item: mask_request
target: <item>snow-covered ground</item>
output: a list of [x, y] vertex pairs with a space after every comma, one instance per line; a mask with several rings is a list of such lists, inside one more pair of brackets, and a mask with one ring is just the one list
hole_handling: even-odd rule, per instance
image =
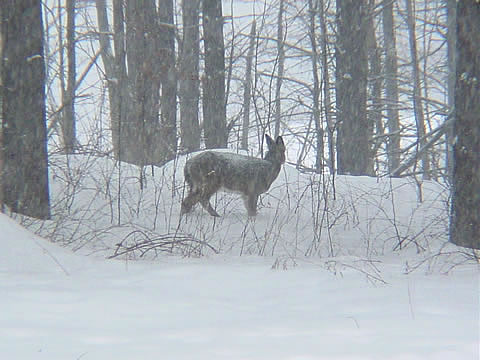
[[[479, 359], [479, 278], [477, 265], [472, 261], [464, 261], [465, 253], [452, 245], [444, 245], [445, 236], [440, 236], [443, 198], [435, 185], [423, 184], [423, 203], [418, 204], [416, 188], [404, 180], [383, 180], [343, 177], [337, 178], [335, 200], [331, 191], [324, 195], [317, 179], [302, 175], [287, 165], [262, 203], [258, 220], [248, 220], [241, 202], [233, 195], [218, 195], [216, 205], [223, 218], [213, 219], [199, 207], [187, 218], [179, 221], [179, 196], [183, 192], [181, 171], [170, 173], [167, 166], [162, 176], [147, 176], [141, 192], [133, 175], [125, 177], [121, 218], [123, 226], [115, 228], [115, 169], [104, 160], [88, 167], [85, 160], [72, 159], [69, 176], [60, 176], [60, 166], [51, 170], [53, 203], [64, 197], [69, 205], [53, 209], [58, 220], [63, 213], [62, 230], [55, 228], [55, 223], [29, 224], [45, 236], [68, 247], [62, 247], [33, 234], [5, 215], [0, 214], [0, 358], [15, 359], [311, 359]], [[139, 261], [138, 252], [107, 261], [119, 240], [124, 240], [140, 229], [146, 234], [165, 234], [176, 231], [209, 242], [220, 254], [203, 247], [201, 256], [185, 257], [161, 253]], [[79, 186], [62, 187], [63, 178]], [[180, 253], [194, 255], [199, 252], [181, 249]], [[393, 249], [401, 240], [403, 250]], [[325, 198], [330, 210], [324, 211]], [[175, 168], [181, 169], [182, 159]], [[165, 178], [174, 185], [168, 187]]]

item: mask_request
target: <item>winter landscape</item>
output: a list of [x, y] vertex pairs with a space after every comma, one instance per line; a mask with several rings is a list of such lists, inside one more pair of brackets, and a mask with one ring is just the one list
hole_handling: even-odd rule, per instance
[[0, 359], [29, 360], [217, 359], [246, 360], [478, 360], [480, 356], [480, 86], [480, 3], [474, 0], [227, 0], [166, 0], [136, 1], [102, 0], [1, 0], [0, 13]]
[[[423, 185], [423, 203], [417, 201], [416, 185], [400, 179], [373, 179], [365, 177], [336, 177], [336, 200], [332, 197], [333, 185], [311, 191], [321, 180], [302, 175], [288, 164], [263, 200], [257, 218], [249, 221], [239, 195], [219, 193], [215, 204], [222, 218], [213, 218], [199, 206], [183, 219], [179, 217], [183, 180], [181, 170], [174, 176], [174, 171], [183, 167], [184, 158], [165, 167], [162, 177], [147, 176], [143, 191], [134, 180], [136, 168], [123, 167], [122, 199], [128, 199], [130, 212], [121, 214], [123, 226], [113, 226], [118, 214], [109, 204], [116, 201], [118, 179], [114, 162], [98, 159], [88, 166], [88, 176], [68, 182], [52, 174], [52, 195], [62, 197], [73, 196], [68, 202], [72, 216], [57, 230], [54, 222], [42, 222], [44, 236], [60, 239], [62, 231], [77, 237], [71, 244], [84, 245], [74, 253], [29, 232], [1, 214], [0, 293], [2, 315], [0, 319], [2, 357], [18, 359], [207, 359], [478, 359], [479, 321], [479, 283], [478, 268], [469, 252], [446, 242], [445, 190], [432, 183]], [[145, 255], [140, 248], [109, 260], [121, 239], [130, 247], [148, 239]], [[72, 174], [84, 174], [88, 159], [72, 156], [69, 169]], [[323, 193], [328, 198], [329, 210], [312, 208]], [[186, 243], [168, 244], [176, 232], [179, 240], [185, 234]], [[149, 231], [156, 220], [160, 232]], [[324, 217], [330, 226], [315, 224]], [[169, 222], [172, 228], [166, 229], [159, 226]], [[158, 182], [166, 178], [176, 180], [169, 183]]]

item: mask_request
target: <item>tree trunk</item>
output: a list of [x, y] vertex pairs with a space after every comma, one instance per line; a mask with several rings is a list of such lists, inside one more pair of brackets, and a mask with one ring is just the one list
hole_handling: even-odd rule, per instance
[[388, 170], [390, 174], [400, 165], [400, 150], [399, 117], [398, 105], [399, 101], [398, 88], [398, 73], [395, 31], [394, 30], [393, 1], [387, 1], [384, 5], [382, 13], [383, 17], [383, 26], [385, 49], [385, 90], [387, 117], [387, 124], [389, 136], [388, 135], [387, 144]]
[[[101, 51], [101, 56], [104, 67], [107, 83], [110, 108], [112, 138], [114, 157], [120, 160], [124, 157], [121, 149], [124, 149], [122, 137], [121, 124], [125, 124], [126, 110], [128, 107], [124, 104], [130, 103], [129, 98], [122, 98], [122, 93], [125, 88], [126, 74], [121, 72], [121, 63], [125, 56], [124, 52], [120, 51], [117, 54], [117, 47], [115, 49], [115, 57], [112, 52], [111, 43], [108, 34], [110, 30], [108, 22], [108, 16], [105, 0], [96, 0], [97, 19], [99, 31], [99, 40]], [[116, 46], [123, 47], [123, 32], [119, 33], [119, 29], [123, 29], [123, 17], [122, 0], [113, 0], [114, 41]]]
[[200, 4], [199, 0], [182, 0], [183, 20], [183, 38], [180, 65], [179, 83], [180, 105], [181, 129], [181, 145], [188, 153], [200, 149], [200, 134], [199, 117], [198, 110], [200, 93], [199, 88], [199, 18]]
[[374, 136], [377, 140], [372, 143], [368, 161], [368, 174], [375, 174], [375, 161], [377, 153], [383, 142], [384, 129], [382, 115], [382, 88], [381, 65], [381, 59], [380, 50], [377, 44], [377, 40], [375, 30], [375, 21], [374, 17], [375, 13], [375, 0], [369, 0], [368, 31], [367, 41], [368, 47], [369, 71], [369, 85], [370, 93], [368, 102], [370, 105], [367, 111], [367, 115], [369, 127], [369, 136], [371, 140]]
[[[425, 134], [425, 124], [421, 92], [420, 73], [417, 52], [417, 42], [416, 38], [414, 9], [412, 0], [406, 0], [407, 13], [411, 59], [411, 63], [413, 76], [413, 102], [417, 133], [417, 139], [420, 140], [418, 144], [420, 148], [423, 148], [426, 140], [422, 140]], [[424, 179], [430, 179], [430, 168], [429, 155], [427, 151], [424, 151], [421, 156], [422, 171]]]
[[3, 133], [3, 92], [1, 89], [3, 89], [3, 69], [2, 71], [3, 65], [3, 48], [4, 44], [3, 25], [3, 10], [1, 6], [0, 7], [0, 212], [3, 212], [4, 208], [4, 203], [3, 188], [4, 190], [2, 175], [1, 175], [4, 169], [4, 161], [3, 156], [4, 156]]
[[[162, 164], [173, 156], [176, 151], [176, 78], [173, 66], [174, 62], [172, 15], [173, 5], [167, 1], [161, 3], [163, 18], [159, 19], [155, 0], [146, 0], [126, 2], [125, 8], [121, 0], [113, 0], [114, 37], [115, 57], [112, 53], [110, 41], [108, 37], [109, 28], [105, 0], [96, 1], [103, 61], [107, 77], [110, 100], [114, 153], [119, 160], [142, 166], [152, 164]], [[159, 28], [161, 19], [166, 26], [167, 30]], [[162, 122], [159, 121], [160, 106], [162, 110]], [[162, 81], [162, 100], [160, 100], [160, 85]], [[124, 20], [128, 31], [124, 31]]]
[[223, 27], [222, 4], [221, 0], [203, 0], [203, 18], [205, 61], [205, 74], [203, 82], [203, 117], [205, 144], [207, 148], [224, 148], [227, 144], [228, 137], [226, 123], [225, 90], [225, 61], [224, 46]]
[[337, 119], [338, 129], [337, 142], [338, 170], [339, 174], [362, 175], [369, 175], [368, 169], [370, 153], [370, 136], [366, 110], [368, 62], [367, 53], [367, 24], [368, 6], [365, 0], [337, 0], [337, 38], [336, 59]]
[[[176, 114], [177, 96], [177, 80], [175, 62], [175, 33], [173, 7], [173, 0], [160, 0], [159, 5], [159, 14], [160, 26], [157, 33], [160, 37], [159, 46], [156, 51], [162, 60], [159, 71], [161, 84], [161, 97], [160, 101], [161, 105], [161, 133], [160, 141], [162, 146], [158, 149], [162, 152], [160, 159], [162, 163], [173, 159], [177, 151], [177, 118]], [[154, 147], [159, 139], [153, 132], [150, 138]]]
[[329, 53], [328, 48], [327, 20], [325, 14], [325, 6], [323, 0], [319, 0], [319, 10], [322, 46], [322, 79], [324, 107], [325, 117], [327, 125], [327, 129], [328, 151], [329, 155], [328, 164], [331, 175], [335, 173], [335, 139], [334, 134], [336, 126], [332, 118], [330, 92], [330, 81], [328, 61], [328, 57]]
[[247, 55], [246, 60], [246, 71], [244, 84], [243, 109], [243, 120], [242, 129], [241, 148], [247, 150], [248, 150], [248, 139], [250, 123], [250, 105], [252, 82], [252, 65], [255, 47], [256, 27], [256, 22], [257, 21], [253, 20], [250, 33], [249, 46]]
[[277, 80], [276, 84], [275, 107], [275, 120], [274, 135], [276, 139], [280, 134], [281, 112], [281, 91], [284, 73], [285, 54], [284, 45], [284, 32], [283, 28], [284, 4], [284, 0], [280, 0], [279, 7], [277, 22], [277, 55], [278, 61]]
[[3, 46], [2, 71], [1, 76], [3, 85], [2, 92], [3, 107], [2, 112], [3, 161], [2, 179], [4, 203], [10, 207], [12, 211], [38, 218], [46, 219], [50, 217], [48, 179], [48, 172], [45, 101], [45, 63], [43, 53], [43, 33], [41, 5], [40, 0], [4, 0], [1, 5]]
[[[447, 88], [448, 94], [448, 108], [450, 116], [454, 108], [455, 100], [456, 64], [456, 0], [447, 0], [447, 35], [448, 57], [448, 84]], [[453, 145], [454, 137], [453, 122], [451, 122], [452, 125], [447, 125], [446, 138], [446, 151], [447, 173], [447, 177], [451, 183], [452, 180], [454, 163], [453, 156]]]
[[67, 79], [65, 96], [63, 100], [64, 104], [63, 114], [61, 123], [64, 149], [65, 153], [70, 154], [74, 153], [76, 142], [75, 106], [74, 108], [75, 98], [76, 72], [75, 37], [75, 0], [67, 0], [66, 5], [67, 19], [66, 34], [67, 62], [68, 60], [67, 73]]
[[315, 19], [318, 10], [317, 8], [318, 4], [316, 0], [313, 4], [313, 0], [308, 0], [309, 10], [309, 38], [311, 46], [311, 57], [313, 81], [312, 98], [313, 96], [313, 118], [315, 123], [316, 137], [316, 157], [315, 168], [316, 172], [321, 173], [323, 169], [323, 150], [324, 146], [323, 137], [324, 133], [320, 113], [320, 82], [318, 74], [318, 58], [316, 34], [316, 24]]
[[450, 240], [457, 245], [470, 248], [480, 249], [480, 120], [480, 46], [480, 4], [473, 0], [465, 0], [457, 2], [457, 58], [455, 104], [455, 116], [454, 129], [456, 141], [454, 147], [454, 158], [452, 210], [450, 233]]

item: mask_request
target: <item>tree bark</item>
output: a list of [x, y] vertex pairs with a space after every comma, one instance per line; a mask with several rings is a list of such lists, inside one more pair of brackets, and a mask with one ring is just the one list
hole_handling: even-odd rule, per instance
[[328, 163], [330, 174], [335, 174], [335, 140], [334, 133], [336, 128], [332, 115], [330, 92], [330, 81], [328, 61], [328, 57], [329, 53], [328, 48], [327, 20], [325, 14], [325, 5], [323, 0], [319, 0], [319, 10], [321, 34], [322, 50], [322, 76], [323, 96], [325, 117], [327, 125], [328, 154], [329, 153]]
[[227, 144], [227, 137], [225, 97], [225, 55], [224, 46], [223, 27], [222, 4], [221, 0], [203, 0], [203, 18], [205, 61], [205, 75], [203, 81], [203, 116], [205, 144], [207, 148], [224, 148]]
[[480, 249], [480, 131], [480, 46], [480, 4], [473, 0], [464, 0], [457, 2], [457, 58], [455, 98], [455, 115], [454, 130], [456, 141], [454, 147], [454, 160], [452, 206], [452, 213], [450, 231], [450, 240], [457, 245], [470, 248]]
[[277, 77], [275, 99], [275, 118], [274, 137], [277, 138], [280, 134], [281, 112], [281, 90], [283, 81], [284, 71], [285, 56], [284, 43], [284, 31], [283, 27], [284, 7], [284, 0], [280, 0], [279, 4], [279, 8], [277, 20], [277, 54], [278, 64]]
[[[447, 0], [447, 27], [448, 65], [448, 86], [447, 84], [448, 98], [447, 103], [450, 116], [454, 109], [455, 99], [456, 65], [456, 0]], [[450, 122], [453, 124], [448, 126], [446, 133], [446, 152], [447, 172], [447, 176], [450, 182], [452, 181], [454, 163], [453, 156], [453, 145], [454, 137], [453, 122]]]
[[180, 105], [181, 129], [181, 145], [188, 153], [200, 149], [199, 104], [200, 91], [199, 88], [199, 18], [200, 4], [199, 0], [182, 0], [183, 20], [183, 38], [180, 65], [179, 83]]
[[[156, 51], [162, 61], [159, 69], [161, 88], [161, 96], [160, 100], [161, 112], [160, 120], [162, 145], [158, 150], [162, 153], [160, 159], [162, 163], [173, 159], [177, 151], [177, 118], [176, 114], [177, 96], [177, 77], [175, 63], [175, 33], [173, 7], [173, 0], [160, 0], [158, 13], [159, 15], [160, 27], [158, 27], [159, 41], [158, 47]], [[159, 140], [153, 132], [150, 137], [153, 146]], [[152, 7], [154, 7], [155, 1], [153, 1]]]
[[399, 118], [398, 103], [399, 105], [398, 84], [398, 72], [396, 44], [393, 10], [393, 1], [386, 1], [382, 11], [383, 19], [383, 28], [385, 48], [385, 90], [388, 134], [389, 133], [387, 141], [388, 170], [390, 174], [400, 165], [400, 149]]
[[[412, 0], [406, 0], [407, 15], [409, 34], [409, 39], [411, 58], [411, 63], [413, 78], [413, 102], [417, 133], [417, 139], [423, 139], [425, 134], [425, 122], [422, 101], [420, 77], [420, 71], [418, 62], [417, 47], [417, 42], [416, 38], [414, 8]], [[423, 176], [424, 179], [430, 179], [430, 164], [428, 152], [423, 152], [420, 157]], [[418, 142], [421, 149], [425, 144], [424, 140]]]
[[368, 64], [367, 51], [367, 24], [368, 6], [365, 0], [337, 0], [337, 37], [336, 60], [337, 117], [338, 131], [337, 140], [338, 174], [369, 175], [368, 169], [370, 153], [369, 128], [366, 109]]
[[66, 91], [64, 99], [64, 106], [62, 120], [62, 132], [64, 149], [65, 153], [70, 154], [74, 153], [76, 145], [75, 103], [76, 68], [75, 39], [75, 0], [66, 0], [66, 9], [67, 17], [66, 36], [67, 62], [68, 60]]
[[318, 56], [316, 34], [316, 24], [315, 19], [318, 9], [317, 10], [318, 2], [313, 3], [313, 0], [308, 0], [309, 10], [309, 37], [311, 48], [311, 57], [313, 81], [312, 98], [313, 96], [313, 117], [315, 125], [316, 135], [316, 154], [315, 169], [317, 173], [321, 173], [323, 170], [323, 153], [324, 143], [323, 138], [324, 132], [321, 119], [320, 100], [320, 82], [318, 74]]
[[45, 64], [43, 52], [43, 30], [41, 6], [41, 0], [4, 0], [1, 5], [3, 46], [1, 76], [3, 85], [2, 92], [3, 107], [2, 116], [2, 144], [3, 160], [2, 179], [4, 202], [12, 211], [37, 218], [46, 219], [50, 217], [46, 128], [45, 97]]
[[241, 148], [247, 150], [248, 150], [248, 139], [250, 123], [250, 105], [252, 82], [252, 66], [255, 47], [256, 27], [256, 22], [257, 21], [253, 20], [251, 27], [249, 43], [248, 51], [246, 59], [246, 69], [244, 85], [243, 108], [243, 120], [242, 129]]
[[[100, 32], [99, 36], [108, 84], [110, 104], [114, 153], [119, 160], [142, 166], [152, 164], [162, 164], [173, 157], [176, 150], [176, 81], [174, 63], [173, 34], [173, 6], [170, 1], [161, 2], [163, 18], [159, 19], [155, 0], [143, 0], [126, 2], [124, 7], [122, 0], [113, 0], [114, 41], [115, 55], [112, 54], [109, 34], [108, 19], [105, 0], [97, 0], [97, 13]], [[160, 87], [162, 83], [162, 99], [160, 99]], [[162, 122], [158, 117], [162, 109]], [[127, 32], [123, 29], [126, 22]], [[163, 29], [165, 23], [167, 30]]]
[[367, 110], [367, 115], [369, 127], [369, 139], [374, 137], [378, 140], [372, 142], [368, 160], [368, 174], [375, 174], [375, 161], [378, 150], [381, 146], [384, 133], [384, 129], [382, 115], [383, 106], [382, 101], [382, 88], [381, 65], [381, 59], [380, 50], [377, 44], [375, 28], [375, 0], [369, 0], [368, 27], [368, 34], [367, 38], [368, 50], [369, 70], [368, 79], [370, 92], [369, 93], [369, 106]]

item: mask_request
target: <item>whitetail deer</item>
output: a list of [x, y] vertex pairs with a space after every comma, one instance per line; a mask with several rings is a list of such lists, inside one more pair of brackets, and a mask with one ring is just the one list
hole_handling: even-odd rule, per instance
[[285, 146], [281, 135], [274, 141], [270, 136], [266, 135], [266, 140], [268, 147], [268, 151], [263, 159], [254, 158], [236, 154], [211, 151], [205, 151], [188, 160], [185, 165], [184, 170], [185, 180], [190, 189], [189, 193], [182, 202], [181, 211], [182, 215], [191, 211], [192, 207], [199, 202], [209, 214], [216, 217], [220, 216], [213, 208], [210, 201], [211, 196], [220, 190], [239, 193], [242, 195], [249, 216], [255, 216], [257, 212], [257, 201], [259, 195], [266, 192], [277, 177], [285, 160]]

